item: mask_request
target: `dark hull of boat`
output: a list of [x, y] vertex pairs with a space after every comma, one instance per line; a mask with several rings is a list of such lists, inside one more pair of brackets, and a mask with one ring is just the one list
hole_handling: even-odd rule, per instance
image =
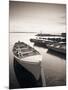
[[30, 39], [31, 42], [35, 42], [37, 40], [35, 39]]
[[66, 50], [61, 49], [53, 47], [48, 46], [48, 49], [58, 52], [64, 54], [66, 54]]
[[45, 42], [42, 40], [30, 39], [31, 42], [34, 42], [34, 45], [42, 47], [46, 47], [46, 42]]
[[42, 87], [42, 82], [41, 75], [37, 81], [33, 74], [29, 71], [22, 65], [18, 62], [17, 58], [14, 57], [14, 68], [17, 79], [21, 88], [29, 88], [33, 87], [31, 88], [36, 87]]
[[35, 42], [34, 45], [41, 47], [46, 47], [46, 44], [44, 43], [39, 42]]
[[23, 42], [20, 42], [20, 41], [16, 43], [15, 44], [13, 48], [14, 62], [14, 68], [16, 76], [21, 87], [24, 88], [39, 87], [45, 86], [46, 85], [45, 80], [44, 73], [41, 62], [42, 58], [42, 57], [38, 51], [37, 51], [33, 48]]

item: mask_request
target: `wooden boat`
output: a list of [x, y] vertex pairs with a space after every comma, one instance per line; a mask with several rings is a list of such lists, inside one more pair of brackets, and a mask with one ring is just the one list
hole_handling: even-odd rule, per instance
[[66, 54], [66, 43], [62, 42], [57, 42], [59, 43], [47, 44], [48, 49], [58, 52], [64, 54]]
[[[17, 63], [14, 64], [17, 64], [18, 63], [19, 65], [20, 66], [24, 68], [25, 70], [25, 72], [30, 72], [31, 73], [31, 76], [32, 74], [34, 78], [35, 76], [36, 81], [34, 81], [36, 82], [32, 81], [33, 85], [35, 85], [35, 87], [38, 86], [46, 86], [44, 73], [41, 62], [42, 60], [42, 55], [36, 50], [23, 42], [18, 41], [18, 42], [15, 43], [13, 49], [13, 54], [16, 61], [14, 62], [17, 62]], [[19, 77], [21, 77], [21, 81], [20, 79], [19, 82], [20, 80], [22, 85], [20, 86], [23, 87], [30, 87], [28, 86], [29, 84], [30, 83], [28, 80], [30, 74], [27, 74], [26, 76], [26, 74], [21, 76], [20, 74], [19, 71], [20, 71], [24, 74], [23, 69], [21, 69], [18, 71], [17, 69], [16, 72], [17, 70], [19, 74]], [[25, 86], [22, 86], [25, 84], [22, 84], [24, 81], [26, 81]], [[23, 79], [22, 78], [25, 77], [26, 77], [25, 80]], [[28, 85], [26, 83], [28, 82]], [[17, 65], [14, 66], [17, 66], [19, 68]], [[41, 76], [41, 80], [40, 78]], [[32, 78], [29, 79], [30, 80]]]

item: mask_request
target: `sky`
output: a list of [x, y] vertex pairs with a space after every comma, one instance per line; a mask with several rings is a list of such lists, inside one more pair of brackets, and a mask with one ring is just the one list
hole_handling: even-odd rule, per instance
[[10, 24], [9, 22], [10, 28], [10, 32], [35, 32], [50, 33], [59, 33], [66, 32], [66, 5], [64, 4], [58, 4], [38, 3], [32, 2], [34, 3], [30, 2], [24, 2], [10, 1], [9, 8], [9, 12]]

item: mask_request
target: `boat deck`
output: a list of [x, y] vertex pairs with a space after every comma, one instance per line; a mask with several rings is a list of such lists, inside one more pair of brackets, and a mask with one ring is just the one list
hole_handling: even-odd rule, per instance
[[16, 42], [13, 48], [13, 51], [14, 55], [21, 59], [26, 57], [35, 55], [39, 55], [40, 53], [33, 48], [22, 42], [18, 42], [17, 44]]

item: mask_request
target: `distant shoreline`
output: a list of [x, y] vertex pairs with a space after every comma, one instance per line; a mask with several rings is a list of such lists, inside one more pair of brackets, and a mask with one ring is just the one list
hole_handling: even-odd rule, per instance
[[11, 33], [38, 33], [36, 32], [8, 32]]

